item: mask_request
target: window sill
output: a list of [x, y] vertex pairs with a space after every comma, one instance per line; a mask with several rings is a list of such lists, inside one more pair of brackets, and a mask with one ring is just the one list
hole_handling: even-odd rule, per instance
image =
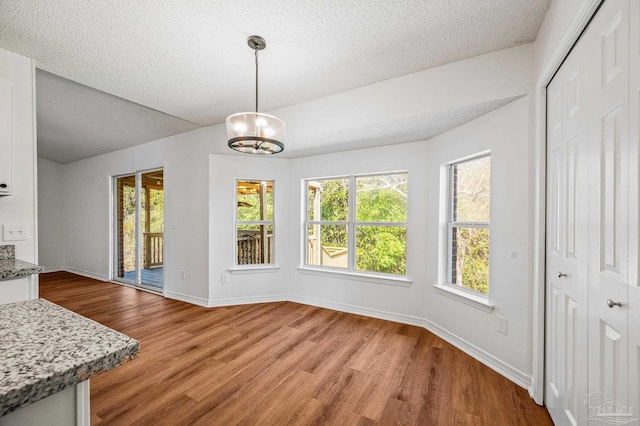
[[489, 303], [487, 297], [473, 294], [469, 292], [459, 289], [452, 285], [446, 284], [434, 284], [434, 289], [440, 294], [451, 298], [488, 313], [490, 313], [495, 309], [495, 305]]
[[269, 273], [274, 273], [279, 271], [280, 267], [276, 265], [258, 265], [254, 266], [247, 266], [241, 267], [237, 266], [229, 269], [229, 273], [233, 275], [240, 274], [246, 274]]
[[343, 279], [347, 279], [370, 282], [380, 284], [393, 285], [405, 287], [411, 286], [412, 282], [408, 277], [398, 277], [377, 275], [332, 269], [324, 269], [298, 266], [297, 268], [301, 273], [315, 275], [325, 276]]

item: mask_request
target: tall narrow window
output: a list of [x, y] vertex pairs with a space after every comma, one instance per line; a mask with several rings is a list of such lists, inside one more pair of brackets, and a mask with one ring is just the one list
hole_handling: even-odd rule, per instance
[[308, 235], [307, 242], [307, 265], [324, 266], [348, 269], [349, 263], [348, 230], [349, 208], [349, 177], [340, 178], [311, 180], [307, 181], [307, 231]]
[[386, 273], [401, 275], [406, 275], [406, 232], [407, 210], [407, 173], [370, 176], [355, 176], [356, 199], [355, 206], [355, 266], [357, 270]]
[[477, 157], [449, 165], [449, 195], [448, 246], [448, 283], [482, 294], [488, 294], [489, 284], [489, 254], [491, 162], [489, 154]]
[[236, 180], [236, 265], [274, 264], [274, 180]]
[[406, 276], [407, 196], [408, 174], [403, 172], [374, 175], [355, 175], [335, 178], [306, 180], [306, 218], [305, 225], [307, 232], [305, 245], [306, 252], [305, 265], [320, 267], [339, 268], [356, 272], [368, 272]]

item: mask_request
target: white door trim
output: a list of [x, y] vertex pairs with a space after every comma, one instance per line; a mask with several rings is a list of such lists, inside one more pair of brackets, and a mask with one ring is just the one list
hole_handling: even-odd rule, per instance
[[546, 87], [556, 73], [603, 0], [583, 0], [576, 14], [558, 44], [555, 51], [546, 65], [536, 85], [534, 93], [536, 98], [535, 135], [535, 179], [536, 187], [535, 191], [534, 246], [533, 295], [533, 324], [532, 347], [532, 379], [529, 393], [538, 405], [542, 405], [544, 401], [544, 388], [545, 288], [545, 276], [546, 180]]

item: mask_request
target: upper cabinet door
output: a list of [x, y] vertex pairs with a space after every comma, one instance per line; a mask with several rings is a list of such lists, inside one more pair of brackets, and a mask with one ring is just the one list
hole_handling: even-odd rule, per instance
[[13, 187], [13, 161], [14, 139], [14, 86], [13, 82], [0, 78], [0, 195], [8, 195], [12, 193]]

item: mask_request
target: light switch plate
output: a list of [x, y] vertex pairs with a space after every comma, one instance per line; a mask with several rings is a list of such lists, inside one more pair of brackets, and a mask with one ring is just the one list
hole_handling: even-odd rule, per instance
[[29, 239], [29, 224], [3, 224], [3, 241], [7, 242], [10, 241], [24, 241]]

